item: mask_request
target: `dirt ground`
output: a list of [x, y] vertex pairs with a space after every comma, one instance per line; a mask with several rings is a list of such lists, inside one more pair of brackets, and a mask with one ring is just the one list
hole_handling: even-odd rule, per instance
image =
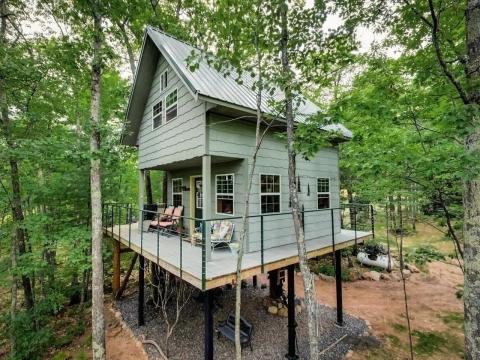
[[[442, 262], [428, 263], [428, 273], [411, 274], [406, 284], [408, 297], [408, 303], [412, 330], [414, 334], [415, 351], [417, 356], [432, 359], [445, 359], [460, 358], [463, 350], [463, 301], [457, 298], [456, 293], [463, 283], [463, 277], [459, 268], [453, 265]], [[376, 281], [363, 280], [343, 283], [344, 311], [352, 315], [357, 316], [368, 321], [372, 328], [372, 332], [384, 341], [381, 349], [369, 349], [355, 353], [352, 358], [357, 359], [381, 359], [388, 355], [390, 359], [403, 359], [409, 354], [408, 337], [403, 288], [402, 281]], [[335, 283], [319, 279], [315, 282], [318, 302], [336, 307], [335, 288]], [[302, 297], [303, 291], [301, 277], [296, 276], [297, 293]]]

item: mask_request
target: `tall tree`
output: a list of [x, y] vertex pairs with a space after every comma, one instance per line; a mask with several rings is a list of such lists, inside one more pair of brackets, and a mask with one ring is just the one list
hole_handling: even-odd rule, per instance
[[93, 28], [93, 38], [92, 45], [93, 51], [91, 77], [91, 106], [90, 110], [91, 132], [90, 148], [91, 152], [91, 174], [90, 174], [92, 221], [92, 344], [93, 358], [96, 360], [101, 360], [106, 358], [105, 334], [105, 327], [103, 298], [104, 294], [103, 287], [104, 283], [103, 274], [103, 261], [102, 242], [103, 238], [102, 221], [102, 198], [101, 183], [100, 130], [101, 123], [100, 112], [100, 84], [102, 73], [102, 46], [103, 42], [102, 23], [102, 18], [100, 4], [100, 0], [94, 0], [92, 6]]

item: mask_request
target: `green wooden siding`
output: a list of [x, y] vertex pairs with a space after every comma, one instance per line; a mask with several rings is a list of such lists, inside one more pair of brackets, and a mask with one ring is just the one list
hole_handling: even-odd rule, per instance
[[[201, 101], [197, 102], [162, 56], [158, 63], [144, 112], [138, 138], [139, 154], [139, 165], [140, 169], [150, 168], [203, 155], [205, 151], [205, 102]], [[165, 99], [166, 94], [177, 87], [178, 90], [178, 117], [152, 131], [152, 106], [161, 99]], [[160, 92], [160, 75], [166, 68], [168, 73], [168, 86], [164, 92]]]

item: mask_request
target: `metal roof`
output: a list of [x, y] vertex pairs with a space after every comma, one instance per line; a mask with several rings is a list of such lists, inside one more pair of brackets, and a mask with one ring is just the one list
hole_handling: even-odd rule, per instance
[[[242, 84], [237, 81], [237, 74], [225, 75], [213, 68], [202, 57], [198, 56], [199, 65], [194, 71], [190, 70], [187, 61], [192, 54], [201, 55], [201, 51], [195, 47], [155, 28], [147, 27], [141, 57], [127, 111], [127, 122], [124, 130], [130, 130], [129, 134], [124, 134], [122, 142], [133, 146], [136, 140], [138, 121], [141, 117], [137, 112], [139, 107], [131, 104], [137, 101], [142, 104], [145, 96], [144, 91], [138, 89], [136, 85], [138, 78], [142, 76], [141, 71], [151, 74], [153, 70], [151, 64], [147, 67], [142, 66], [145, 58], [144, 54], [151, 40], [166, 59], [189, 90], [195, 99], [203, 99], [207, 101], [220, 101], [222, 105], [236, 107], [249, 111], [256, 111], [256, 93], [252, 88], [254, 80], [250, 74], [245, 73], [241, 74]], [[295, 120], [301, 122], [310, 116], [315, 114], [321, 110], [318, 106], [300, 94], [300, 103], [295, 112]], [[282, 92], [278, 90], [269, 98], [264, 96], [262, 103], [262, 113], [275, 114], [274, 110], [269, 106], [270, 100], [281, 101], [284, 97]], [[347, 138], [351, 138], [351, 132], [342, 125], [336, 124], [323, 127], [327, 131], [337, 131]], [[141, 95], [134, 94], [142, 91]], [[152, 56], [150, 51], [148, 55]]]

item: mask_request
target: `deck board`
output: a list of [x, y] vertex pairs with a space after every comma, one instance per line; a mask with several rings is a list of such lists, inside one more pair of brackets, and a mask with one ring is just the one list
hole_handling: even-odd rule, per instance
[[[195, 246], [184, 240], [180, 242], [179, 235], [158, 235], [153, 232], [143, 233], [143, 240], [139, 232], [137, 223], [132, 223], [130, 230], [128, 225], [114, 225], [113, 230], [113, 238], [119, 240], [124, 246], [128, 247], [176, 275], [181, 277], [185, 280], [198, 288], [202, 289], [202, 246]], [[213, 288], [230, 283], [235, 279], [237, 256], [227, 248], [213, 250], [211, 261], [206, 263], [205, 289]], [[274, 270], [298, 262], [297, 247], [296, 243], [293, 243], [264, 250], [264, 271]], [[261, 251], [245, 253], [242, 262], [242, 276], [246, 278], [261, 273]], [[330, 235], [306, 241], [309, 258], [327, 254], [332, 252], [332, 241]], [[335, 248], [340, 249], [355, 245], [355, 231], [342, 229], [341, 233], [335, 234]], [[371, 237], [371, 232], [357, 231], [357, 242], [360, 243]], [[108, 237], [112, 237], [112, 228], [104, 229], [104, 234]]]

